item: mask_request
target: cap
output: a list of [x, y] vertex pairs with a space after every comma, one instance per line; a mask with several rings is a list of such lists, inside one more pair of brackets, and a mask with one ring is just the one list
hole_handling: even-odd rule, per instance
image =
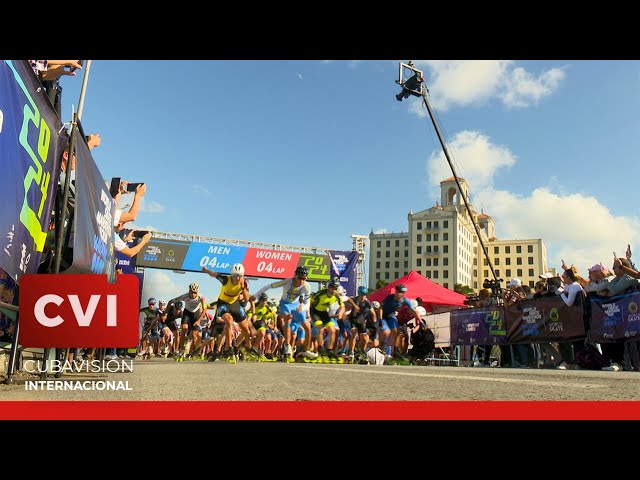
[[606, 270], [606, 269], [602, 263], [600, 263], [593, 266], [588, 269], [589, 272], [603, 271]]
[[548, 279], [553, 277], [554, 275], [550, 272], [546, 272], [544, 273], [539, 275], [539, 278], [544, 279]]
[[395, 290], [398, 294], [398, 292], [405, 292], [407, 291], [407, 287], [403, 284], [398, 284], [395, 286]]
[[521, 280], [518, 278], [513, 278], [506, 284], [508, 287], [517, 286], [521, 286]]

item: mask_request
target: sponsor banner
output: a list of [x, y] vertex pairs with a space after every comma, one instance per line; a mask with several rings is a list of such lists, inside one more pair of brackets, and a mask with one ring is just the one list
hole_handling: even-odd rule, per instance
[[354, 297], [357, 295], [357, 278], [358, 252], [354, 251], [335, 251], [329, 250], [329, 256], [332, 267], [332, 276], [340, 277], [340, 283], [345, 288], [347, 296]]
[[[120, 252], [115, 251], [115, 255], [117, 260], [117, 268], [121, 268], [122, 272], [126, 274], [135, 273], [136, 265], [136, 259], [137, 255], [133, 257], [130, 257]], [[131, 247], [132, 242], [126, 244]]]
[[640, 300], [640, 292], [634, 292], [634, 293], [607, 298], [591, 298], [591, 313], [590, 336], [593, 341], [600, 343], [605, 343], [629, 339], [637, 340], [640, 333], [640, 314], [639, 310]]
[[215, 272], [222, 273], [230, 273], [231, 266], [236, 263], [242, 263], [248, 247], [241, 247], [219, 244], [213, 244], [192, 242], [190, 246], [182, 266], [182, 270], [195, 271], [201, 271], [203, 266]]
[[61, 153], [67, 140], [66, 133], [59, 134], [62, 124], [49, 102], [38, 80], [27, 61], [0, 60], [0, 245], [0, 267], [19, 283], [19, 277], [26, 273], [35, 273], [39, 266], [43, 249], [52, 247], [52, 234], [48, 235], [51, 216], [59, 177]]
[[20, 312], [20, 343], [26, 347], [47, 348], [76, 348], [80, 347], [103, 348], [129, 348], [138, 344], [139, 285], [137, 276], [128, 274], [117, 275], [117, 283], [108, 283], [106, 275], [38, 274], [24, 276], [21, 285], [19, 304]]
[[460, 345], [481, 345], [506, 344], [506, 329], [504, 308], [496, 306], [494, 307], [488, 307], [461, 309], [451, 311], [451, 339], [453, 344]]
[[331, 277], [331, 271], [332, 269], [330, 255], [308, 254], [301, 253], [297, 266], [303, 266], [307, 267], [309, 274], [307, 279], [308, 281], [323, 282], [327, 282]]
[[450, 312], [443, 313], [435, 314], [420, 317], [425, 321], [428, 328], [432, 330], [435, 338], [434, 342], [436, 347], [447, 346], [451, 344], [450, 322], [451, 324]]
[[156, 239], [152, 238], [137, 255], [137, 266], [144, 267], [181, 270], [191, 243], [187, 241], [167, 240]]
[[511, 344], [519, 343], [556, 342], [570, 341], [584, 337], [585, 333], [583, 317], [583, 303], [577, 300], [573, 306], [568, 307], [559, 296], [555, 296], [521, 301], [505, 308], [505, 320], [507, 328], [507, 342]]
[[248, 248], [245, 255], [243, 263], [245, 270], [245, 275], [250, 276], [277, 278], [281, 279], [293, 277], [299, 261], [300, 253], [296, 252], [290, 252], [253, 248]]

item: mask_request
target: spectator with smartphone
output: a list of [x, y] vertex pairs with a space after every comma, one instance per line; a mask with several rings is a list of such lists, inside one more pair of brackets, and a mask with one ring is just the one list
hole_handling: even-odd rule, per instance
[[151, 232], [146, 232], [135, 246], [129, 247], [127, 243], [141, 237], [136, 237], [137, 230], [133, 230], [126, 235], [123, 240], [118, 234], [123, 228], [123, 224], [121, 221], [115, 229], [115, 249], [131, 258], [138, 254], [141, 249], [151, 240], [152, 236]]

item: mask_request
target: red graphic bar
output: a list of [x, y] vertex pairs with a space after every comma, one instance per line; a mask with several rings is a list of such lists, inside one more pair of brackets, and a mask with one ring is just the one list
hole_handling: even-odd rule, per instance
[[291, 252], [252, 248], [248, 248], [243, 263], [245, 270], [245, 275], [251, 276], [280, 279], [293, 277], [301, 254], [297, 252]]

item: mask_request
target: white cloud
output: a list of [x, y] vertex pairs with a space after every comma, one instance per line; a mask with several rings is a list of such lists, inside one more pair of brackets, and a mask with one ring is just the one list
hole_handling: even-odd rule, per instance
[[167, 272], [161, 270], [151, 269], [145, 269], [143, 291], [141, 302], [146, 307], [148, 297], [154, 297], [158, 300], [162, 299], [169, 300], [185, 293], [187, 289], [184, 285], [175, 283]]
[[144, 197], [141, 199], [140, 212], [151, 213], [162, 213], [166, 210], [164, 206], [158, 202], [154, 200], [148, 201]]
[[197, 184], [193, 184], [192, 186], [193, 190], [196, 194], [200, 194], [202, 195], [209, 196], [211, 193], [207, 188], [201, 185]]
[[[515, 164], [517, 159], [505, 146], [492, 144], [487, 136], [475, 131], [463, 131], [458, 133], [448, 145], [449, 153], [453, 158], [457, 173], [468, 181], [472, 190], [481, 190], [491, 186], [493, 177], [498, 170], [505, 167], [509, 168]], [[451, 172], [443, 151], [431, 153], [427, 165], [429, 184], [438, 188], [440, 181], [451, 176]]]
[[[565, 193], [566, 189], [561, 185], [556, 177], [549, 177], [547, 185], [533, 186], [530, 191], [517, 194], [503, 190], [496, 190], [493, 186], [493, 178], [505, 168], [512, 168], [518, 159], [507, 147], [492, 144], [490, 138], [477, 132], [464, 131], [457, 134], [450, 146], [458, 163], [464, 168], [464, 174], [457, 172], [468, 181], [471, 187], [472, 201], [476, 209], [484, 208], [485, 212], [493, 217], [496, 223], [496, 236], [500, 239], [515, 239], [542, 238], [546, 245], [549, 267], [560, 269], [561, 259], [576, 265], [581, 273], [586, 275], [588, 267], [601, 261], [611, 268], [613, 250], [620, 256], [624, 255], [627, 244], [640, 237], [640, 216], [617, 216], [596, 198], [586, 193], [576, 192]], [[429, 182], [432, 186], [451, 175], [443, 155], [432, 153], [427, 162], [427, 170], [430, 176]]]
[[300, 80], [301, 80], [303, 79], [303, 75], [300, 73], [297, 74], [297, 75]]
[[[433, 61], [415, 61], [416, 67], [424, 70], [427, 85], [430, 92], [430, 100], [434, 108], [443, 111], [453, 106], [480, 105], [492, 98], [497, 98], [510, 108], [522, 108], [537, 104], [541, 98], [552, 94], [559, 86], [565, 76], [565, 68], [553, 68], [542, 72], [537, 77], [521, 67], [516, 67], [513, 61], [499, 60], [470, 60], [458, 61], [437, 60]], [[415, 98], [410, 105], [410, 111], [424, 117], [427, 113], [421, 105], [421, 100]]]
[[124, 226], [128, 229], [132, 230], [136, 230], [157, 231], [159, 230], [155, 227], [151, 225], [141, 226], [137, 224], [134, 222], [129, 222]]

